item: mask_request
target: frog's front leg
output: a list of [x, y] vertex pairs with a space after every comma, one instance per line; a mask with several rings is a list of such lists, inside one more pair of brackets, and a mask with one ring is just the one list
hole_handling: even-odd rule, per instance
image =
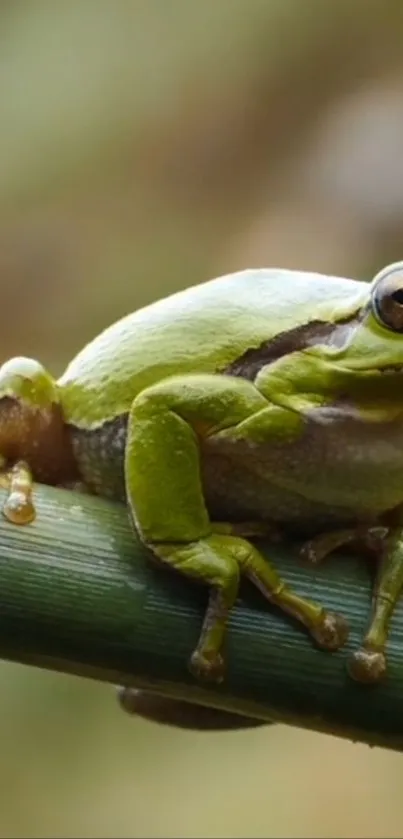
[[359, 549], [367, 549], [375, 554], [378, 568], [372, 601], [372, 613], [368, 630], [359, 649], [353, 655], [348, 666], [349, 673], [355, 680], [364, 683], [377, 683], [386, 673], [386, 650], [390, 620], [403, 588], [403, 535], [400, 529], [374, 525], [374, 526], [353, 528], [322, 534], [305, 543], [301, 551], [303, 557], [316, 564], [323, 560], [327, 555], [339, 548], [352, 544]]
[[7, 496], [3, 508], [3, 514], [7, 520], [14, 524], [19, 524], [19, 525], [31, 523], [35, 517], [35, 509], [32, 498], [33, 480], [32, 474], [28, 464], [24, 461], [17, 461], [13, 467], [2, 474], [3, 479], [7, 490]]
[[162, 560], [185, 575], [210, 587], [209, 602], [199, 642], [191, 658], [191, 669], [196, 675], [219, 680], [223, 674], [222, 648], [228, 614], [237, 597], [241, 572], [249, 577], [258, 587], [267, 599], [303, 623], [320, 646], [333, 650], [344, 644], [347, 632], [343, 617], [328, 612], [320, 605], [300, 597], [290, 589], [251, 543], [240, 537], [214, 531], [204, 501], [201, 477], [199, 439], [233, 429], [242, 437], [242, 424], [261, 413], [260, 431], [267, 443], [284, 424], [286, 409], [271, 405], [251, 382], [233, 377], [214, 375], [189, 375], [169, 378], [141, 393], [134, 401], [130, 413], [125, 455], [125, 476], [127, 497], [134, 523], [144, 543]]
[[359, 526], [352, 528], [339, 529], [319, 534], [311, 539], [304, 543], [300, 551], [300, 555], [302, 559], [307, 561], [313, 565], [318, 565], [330, 554], [341, 548], [347, 547], [352, 545], [360, 550], [365, 549], [373, 552], [378, 553], [382, 550], [385, 539], [389, 532], [389, 528], [382, 526]]
[[[0, 485], [7, 490], [7, 495], [4, 503], [2, 512], [6, 519], [14, 524], [22, 525], [31, 523], [36, 518], [36, 512], [33, 500], [33, 490], [34, 482], [32, 472], [27, 462], [19, 459], [12, 467], [0, 472]], [[76, 480], [66, 480], [56, 484], [58, 487], [85, 494], [89, 494], [89, 489], [82, 481]]]
[[389, 624], [395, 608], [403, 589], [403, 534], [401, 530], [390, 532], [384, 541], [383, 549], [378, 556], [378, 571], [372, 601], [372, 612], [369, 626], [360, 648], [353, 654], [348, 667], [350, 675], [357, 681], [365, 683], [374, 683], [379, 681], [384, 675], [386, 671], [386, 650], [389, 633]]

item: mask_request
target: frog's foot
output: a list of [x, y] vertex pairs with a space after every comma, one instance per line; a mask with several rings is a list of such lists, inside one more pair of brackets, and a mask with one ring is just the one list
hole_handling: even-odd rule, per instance
[[205, 651], [197, 648], [192, 655], [189, 664], [189, 670], [196, 679], [218, 683], [222, 682], [224, 678], [224, 673], [225, 669], [223, 656], [218, 652], [213, 650]]
[[242, 573], [250, 579], [266, 598], [270, 602], [305, 626], [312, 638], [320, 648], [335, 651], [345, 644], [348, 636], [348, 624], [343, 616], [326, 610], [323, 606], [313, 601], [300, 596], [292, 590], [278, 574], [275, 568], [258, 552], [254, 546], [244, 540], [234, 540], [236, 554]]
[[384, 650], [372, 648], [368, 645], [363, 644], [351, 657], [348, 663], [348, 671], [350, 676], [356, 681], [365, 684], [374, 684], [379, 682], [384, 676], [386, 672], [386, 658]]
[[[228, 609], [226, 601], [226, 593], [214, 587], [210, 591], [208, 605], [204, 619], [202, 630], [197, 647], [192, 654], [189, 663], [189, 670], [197, 680], [219, 683], [223, 681], [225, 672], [224, 659], [221, 652]], [[230, 596], [232, 601], [234, 596], [233, 591]]]
[[331, 651], [335, 651], [342, 647], [346, 642], [348, 637], [349, 631], [348, 623], [343, 616], [333, 612], [323, 610], [322, 618], [315, 627], [312, 628], [311, 635], [319, 647]]
[[221, 682], [224, 677], [224, 662], [222, 651], [228, 616], [238, 594], [240, 570], [232, 549], [238, 538], [213, 533], [210, 537], [186, 544], [163, 543], [150, 545], [155, 557], [194, 580], [206, 583], [209, 587], [209, 599], [198, 643], [189, 661], [189, 670], [198, 680]]
[[31, 471], [25, 462], [19, 460], [9, 472], [9, 477], [8, 494], [3, 507], [3, 513], [6, 519], [12, 523], [21, 525], [29, 523], [33, 521], [36, 514], [34, 505], [32, 501], [32, 491], [33, 483]]

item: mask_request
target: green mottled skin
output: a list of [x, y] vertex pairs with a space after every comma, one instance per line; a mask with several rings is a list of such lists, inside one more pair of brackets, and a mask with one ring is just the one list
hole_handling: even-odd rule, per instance
[[370, 284], [316, 274], [278, 270], [243, 271], [194, 287], [133, 313], [107, 329], [79, 353], [56, 383], [36, 361], [14, 358], [0, 369], [0, 453], [7, 463], [21, 457], [28, 462], [35, 478], [59, 484], [78, 477], [91, 492], [126, 501], [139, 535], [159, 559], [183, 573], [210, 586], [210, 600], [203, 631], [190, 665], [198, 677], [222, 678], [222, 651], [226, 617], [237, 595], [240, 573], [248, 575], [267, 598], [304, 623], [319, 645], [335, 650], [347, 637], [342, 619], [289, 590], [245, 535], [257, 534], [265, 522], [320, 535], [304, 549], [313, 560], [346, 542], [380, 548], [373, 534], [382, 532], [382, 551], [388, 555], [387, 574], [381, 581], [369, 629], [352, 667], [354, 677], [374, 682], [383, 672], [388, 619], [403, 583], [400, 513], [403, 501], [403, 337], [400, 324], [400, 290], [403, 286], [403, 267], [399, 264], [387, 268]]

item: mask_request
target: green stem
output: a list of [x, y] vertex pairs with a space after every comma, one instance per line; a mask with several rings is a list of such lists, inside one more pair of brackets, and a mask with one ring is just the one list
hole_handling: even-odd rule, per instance
[[197, 640], [207, 599], [205, 591], [170, 572], [153, 566], [130, 527], [124, 507], [76, 493], [38, 486], [34, 487], [38, 518], [32, 525], [18, 526], [0, 520], [0, 656], [6, 659], [120, 684], [129, 684], [172, 697], [267, 720], [272, 719], [394, 749], [403, 749], [403, 608], [398, 608], [392, 622], [387, 679], [378, 687], [362, 687], [349, 680], [346, 670], [346, 657], [358, 645], [365, 629], [370, 608], [370, 577], [365, 562], [341, 556], [325, 561], [319, 569], [306, 568], [296, 557], [297, 546], [268, 546], [264, 549], [297, 592], [308, 595], [346, 616], [352, 629], [347, 647], [335, 654], [318, 651], [301, 628], [266, 604], [255, 591], [245, 585], [241, 600], [233, 610], [226, 644], [227, 678], [221, 687], [199, 687], [187, 671], [187, 661]]

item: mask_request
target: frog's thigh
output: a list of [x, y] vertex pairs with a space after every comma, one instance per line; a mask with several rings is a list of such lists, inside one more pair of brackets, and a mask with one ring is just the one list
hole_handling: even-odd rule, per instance
[[334, 649], [345, 641], [345, 625], [342, 619], [326, 612], [320, 605], [299, 597], [288, 589], [275, 570], [250, 543], [241, 538], [213, 532], [204, 501], [200, 474], [198, 436], [223, 433], [243, 436], [249, 432], [248, 422], [252, 421], [256, 440], [263, 429], [264, 439], [268, 440], [272, 431], [276, 436], [281, 425], [269, 421], [271, 407], [265, 397], [249, 381], [216, 375], [190, 375], [167, 379], [143, 392], [134, 401], [130, 413], [125, 458], [125, 471], [127, 495], [135, 523], [143, 539], [160, 558], [184, 574], [211, 586], [210, 600], [200, 640], [192, 658], [192, 669], [199, 674], [219, 676], [222, 663], [220, 654], [228, 612], [237, 597], [240, 571], [250, 577], [268, 599], [303, 623], [321, 646]]
[[125, 472], [128, 500], [132, 505], [135, 522], [143, 538], [150, 542], [188, 542], [200, 539], [210, 534], [211, 528], [203, 497], [200, 472], [198, 439], [225, 430], [229, 433], [247, 419], [257, 415], [268, 408], [268, 402], [252, 383], [242, 379], [220, 375], [188, 375], [168, 378], [142, 392], [134, 401], [130, 413], [125, 460]]

